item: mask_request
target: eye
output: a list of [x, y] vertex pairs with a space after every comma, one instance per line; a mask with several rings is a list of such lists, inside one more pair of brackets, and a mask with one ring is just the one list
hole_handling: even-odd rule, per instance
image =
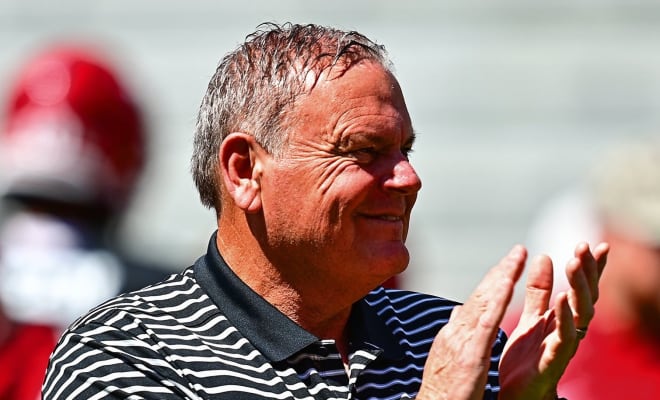
[[350, 152], [349, 155], [359, 163], [364, 163], [364, 164], [373, 162], [379, 154], [377, 149], [373, 147], [366, 147], [364, 148], [358, 149]]

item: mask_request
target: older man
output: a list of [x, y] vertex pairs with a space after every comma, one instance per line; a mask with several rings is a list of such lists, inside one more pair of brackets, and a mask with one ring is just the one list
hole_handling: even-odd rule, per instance
[[185, 271], [160, 284], [110, 300], [83, 317], [64, 334], [51, 360], [43, 392], [44, 399], [134, 398], [153, 399], [408, 399], [554, 399], [556, 384], [577, 347], [578, 337], [590, 321], [608, 246], [604, 243], [591, 252], [586, 244], [579, 245], [567, 270], [572, 287], [548, 310], [553, 266], [547, 258], [536, 259], [529, 274], [527, 305], [520, 324], [508, 344], [498, 326], [525, 263], [526, 250], [518, 245], [485, 277], [465, 305], [418, 293], [381, 288], [380, 283], [405, 269], [410, 258], [405, 243], [410, 214], [422, 184], [409, 161], [415, 135], [399, 84], [393, 75], [384, 49], [358, 33], [312, 25], [266, 24], [221, 61], [201, 105], [193, 155], [193, 175], [204, 204], [216, 210], [218, 227], [210, 242], [207, 254]]

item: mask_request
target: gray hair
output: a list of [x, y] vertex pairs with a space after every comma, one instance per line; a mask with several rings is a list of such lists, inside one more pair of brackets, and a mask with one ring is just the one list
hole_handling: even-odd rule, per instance
[[203, 205], [220, 212], [220, 180], [217, 173], [218, 163], [218, 152], [223, 139], [231, 132], [242, 132], [252, 135], [264, 149], [275, 156], [280, 155], [288, 138], [283, 123], [297, 96], [312, 89], [306, 80], [311, 72], [316, 80], [325, 69], [339, 67], [341, 74], [360, 61], [367, 60], [376, 62], [390, 72], [393, 68], [384, 47], [372, 41], [360, 33], [315, 25], [282, 24], [266, 23], [258, 26], [255, 32], [247, 36], [245, 42], [229, 53], [221, 60], [209, 84], [199, 110], [191, 160], [191, 171]]

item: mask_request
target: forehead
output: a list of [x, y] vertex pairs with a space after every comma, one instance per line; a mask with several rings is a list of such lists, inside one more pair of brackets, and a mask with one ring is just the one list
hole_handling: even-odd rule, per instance
[[412, 125], [400, 86], [392, 74], [377, 63], [364, 61], [339, 74], [331, 69], [327, 69], [319, 76], [314, 85], [308, 92], [297, 99], [292, 111], [290, 139], [309, 139], [314, 137], [334, 142], [354, 133], [382, 135], [412, 136]]

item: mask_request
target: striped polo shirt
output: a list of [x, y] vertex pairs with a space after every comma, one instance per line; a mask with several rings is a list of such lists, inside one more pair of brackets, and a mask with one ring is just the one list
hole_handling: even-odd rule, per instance
[[[316, 337], [299, 326], [245, 285], [225, 263], [215, 247], [215, 234], [206, 253], [194, 265], [158, 284], [114, 298], [97, 307], [78, 320], [64, 333], [51, 357], [43, 390], [43, 400], [84, 399], [402, 399], [414, 398], [419, 388], [424, 364], [435, 335], [447, 322], [455, 302], [424, 294], [378, 287], [354, 305], [349, 322], [349, 366], [345, 368], [334, 341]], [[484, 389], [484, 399], [496, 399], [499, 391], [497, 366], [506, 338], [501, 330], [494, 344], [488, 381]]]

